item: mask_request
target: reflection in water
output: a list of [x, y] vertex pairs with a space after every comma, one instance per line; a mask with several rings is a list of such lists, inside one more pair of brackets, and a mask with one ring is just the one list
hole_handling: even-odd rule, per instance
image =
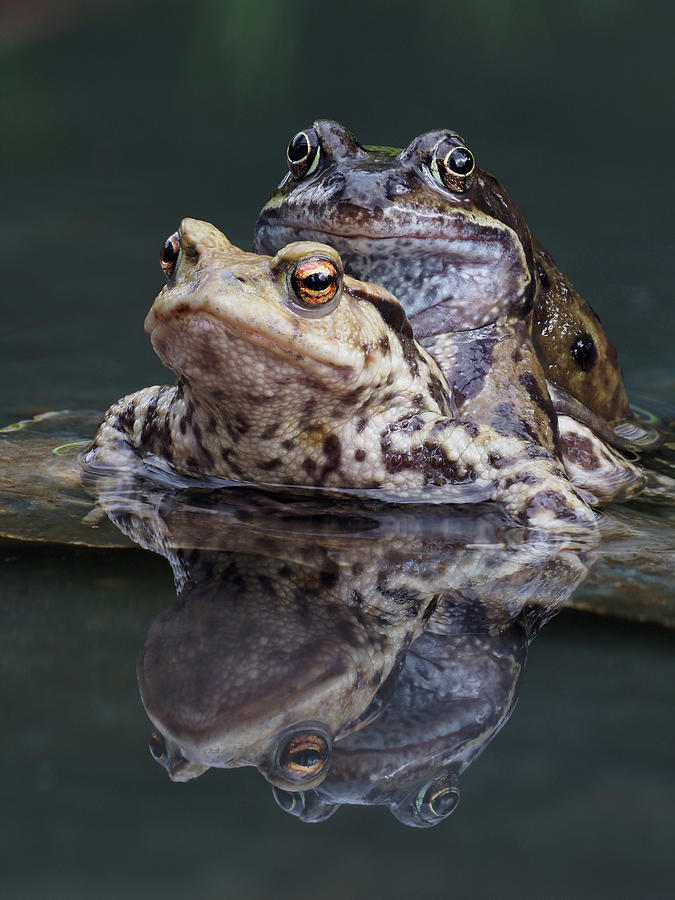
[[166, 491], [126, 485], [124, 491], [100, 481], [97, 499], [112, 521], [136, 542], [165, 556], [172, 565], [179, 599], [153, 621], [137, 665], [142, 700], [154, 727], [149, 749], [174, 780], [187, 781], [211, 767], [255, 766], [273, 786], [278, 804], [309, 822], [325, 819], [342, 803], [385, 804], [404, 823], [423, 827], [438, 823], [453, 811], [459, 797], [458, 776], [492, 739], [514, 709], [529, 641], [585, 577], [595, 550], [576, 537], [566, 541], [513, 526], [492, 509], [451, 507], [414, 508], [301, 499], [252, 491]]
[[434, 632], [436, 620], [410, 650], [391, 701], [377, 722], [344, 740], [334, 748], [330, 770], [324, 782], [316, 789], [293, 794], [275, 789], [277, 803], [306, 821], [319, 821], [328, 817], [342, 804], [384, 804], [405, 824], [426, 827], [437, 824], [454, 811], [460, 796], [458, 776], [488, 744], [509, 718], [516, 702], [526, 658], [530, 617], [526, 614], [500, 628], [486, 619], [485, 607], [469, 604], [454, 611], [462, 616], [455, 623], [456, 631]]

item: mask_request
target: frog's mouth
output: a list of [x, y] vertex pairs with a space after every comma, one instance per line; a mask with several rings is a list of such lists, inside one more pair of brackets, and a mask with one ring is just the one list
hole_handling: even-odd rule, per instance
[[458, 229], [455, 237], [447, 234], [421, 234], [412, 229], [408, 233], [380, 235], [367, 229], [338, 231], [310, 228], [286, 222], [260, 221], [256, 238], [257, 252], [274, 252], [274, 248], [298, 239], [324, 242], [333, 245], [341, 255], [346, 273], [382, 285], [402, 303], [418, 338], [439, 331], [457, 331], [473, 329], [493, 322], [504, 315], [520, 316], [529, 303], [530, 274], [521, 245], [513, 232], [513, 240], [506, 240], [506, 232], [495, 229], [493, 236], [487, 229]]

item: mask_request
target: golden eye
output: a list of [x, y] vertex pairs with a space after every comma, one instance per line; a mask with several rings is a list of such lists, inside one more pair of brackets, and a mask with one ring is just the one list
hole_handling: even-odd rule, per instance
[[291, 272], [290, 279], [291, 288], [299, 305], [306, 309], [314, 309], [323, 307], [339, 295], [339, 291], [341, 287], [341, 273], [336, 266], [330, 259], [322, 258], [311, 258], [300, 261]]
[[309, 128], [295, 135], [289, 143], [287, 149], [287, 160], [289, 169], [294, 178], [300, 179], [312, 173], [318, 165], [320, 153], [320, 147], [317, 133], [314, 128]]
[[449, 190], [460, 193], [469, 189], [473, 182], [475, 174], [475, 160], [470, 150], [465, 145], [457, 145], [456, 140], [446, 138], [438, 144], [433, 153], [431, 164], [431, 170], [435, 179]]
[[174, 232], [165, 242], [160, 253], [160, 264], [167, 278], [170, 278], [173, 274], [180, 250], [180, 244], [178, 232]]
[[286, 778], [290, 781], [297, 783], [304, 782], [317, 777], [328, 764], [330, 749], [327, 739], [318, 734], [310, 733], [300, 733], [291, 736], [279, 750], [277, 757], [277, 763]]

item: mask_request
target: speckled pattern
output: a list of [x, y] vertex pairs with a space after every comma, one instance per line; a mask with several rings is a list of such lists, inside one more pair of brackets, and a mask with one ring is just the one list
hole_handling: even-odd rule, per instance
[[306, 260], [326, 259], [341, 274], [341, 261], [336, 251], [324, 245], [297, 243], [284, 248], [272, 259], [240, 251], [210, 224], [185, 218], [176, 239], [180, 245], [176, 266], [145, 321], [158, 356], [180, 376], [175, 387], [149, 387], [112, 405], [83, 461], [86, 467], [123, 466], [130, 454], [160, 458], [182, 473], [222, 476], [244, 481], [362, 489], [381, 488], [403, 499], [421, 498], [431, 489], [436, 500], [458, 485], [477, 486], [500, 503], [514, 520], [541, 528], [594, 527], [594, 514], [568, 480], [554, 451], [535, 440], [456, 417], [450, 389], [435, 361], [414, 340], [407, 320], [396, 300], [385, 290], [344, 276], [340, 293], [324, 315], [300, 309], [292, 288], [294, 274]]
[[[347, 271], [385, 286], [399, 298], [409, 315], [416, 336], [438, 361], [457, 397], [460, 415], [531, 439], [561, 456], [572, 480], [599, 499], [609, 499], [614, 485], [619, 497], [640, 491], [643, 481], [639, 471], [591, 430], [576, 422], [575, 435], [584, 431], [584, 460], [575, 459], [578, 440], [558, 440], [558, 429], [568, 430], [568, 418], [560, 424], [546, 386], [547, 379], [580, 401], [599, 424], [606, 426], [631, 417], [616, 354], [593, 311], [556, 266], [550, 255], [531, 235], [525, 221], [497, 180], [476, 166], [473, 181], [464, 192], [450, 191], [434, 175], [435, 150], [441, 143], [464, 144], [455, 132], [435, 131], [420, 136], [401, 152], [361, 146], [339, 123], [322, 120], [314, 123], [318, 160], [306, 176], [290, 172], [258, 216], [255, 245], [261, 252], [272, 252], [287, 241], [302, 238], [327, 241], [341, 251]], [[596, 470], [590, 469], [588, 447], [595, 443]]]
[[[415, 714], [432, 703], [439, 718], [474, 732], [474, 740], [462, 742], [469, 761], [480, 750], [476, 737], [494, 733], [495, 715], [485, 715], [491, 704], [447, 704], [447, 679], [461, 670], [463, 698], [485, 693], [498, 634], [518, 620], [530, 634], [558, 610], [594, 559], [597, 533], [577, 531], [570, 542], [567, 535], [544, 535], [508, 524], [496, 509], [460, 507], [449, 517], [443, 507], [409, 508], [343, 500], [276, 497], [266, 492], [211, 492], [208, 497], [136, 483], [130, 490], [123, 477], [123, 491], [108, 483], [98, 494], [99, 503], [120, 529], [143, 547], [166, 556], [174, 572], [178, 601], [154, 620], [138, 661], [138, 679], [143, 703], [154, 727], [151, 752], [175, 782], [190, 780], [211, 767], [255, 765], [273, 785], [288, 790], [309, 789], [325, 779], [329, 766], [290, 778], [279, 761], [290, 731], [323, 734], [331, 759], [339, 743], [380, 716], [401, 687], [400, 672], [410, 645], [418, 646], [423, 632], [445, 638], [446, 652], [435, 654], [431, 667], [408, 705], [404, 728], [388, 725], [390, 738], [407, 736], [403, 744], [390, 740], [380, 776], [395, 754], [399, 763], [384, 784], [389, 790], [425, 777], [427, 767], [437, 768], [457, 742], [444, 743], [437, 727]], [[466, 646], [486, 654], [486, 664], [462, 665]], [[361, 772], [368, 768], [367, 760], [356, 757], [354, 763]], [[407, 752], [418, 740], [422, 759]]]

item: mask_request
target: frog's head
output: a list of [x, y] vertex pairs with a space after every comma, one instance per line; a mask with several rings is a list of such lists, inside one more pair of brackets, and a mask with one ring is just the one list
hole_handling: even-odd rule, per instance
[[397, 296], [413, 321], [418, 337], [430, 333], [479, 327], [505, 315], [523, 317], [531, 307], [533, 290], [531, 240], [525, 222], [497, 181], [479, 168], [461, 136], [450, 130], [431, 131], [416, 138], [403, 150], [362, 146], [352, 134], [336, 122], [320, 120], [294, 136], [287, 147], [288, 173], [257, 219], [255, 245], [260, 252], [273, 253], [290, 240], [323, 240], [340, 250], [347, 272], [383, 285]]
[[232, 245], [213, 225], [187, 218], [165, 244], [160, 260], [168, 280], [146, 317], [146, 329], [160, 358], [180, 376], [205, 405], [211, 405], [221, 418], [254, 408], [261, 423], [267, 416], [290, 433], [308, 429], [314, 408], [319, 419], [337, 424], [352, 418], [356, 409], [405, 387], [406, 378], [415, 379], [423, 366], [434, 366], [414, 342], [411, 329], [401, 305], [384, 289], [344, 276], [341, 258], [334, 248], [314, 242], [295, 242], [283, 248], [272, 258], [245, 252]]

